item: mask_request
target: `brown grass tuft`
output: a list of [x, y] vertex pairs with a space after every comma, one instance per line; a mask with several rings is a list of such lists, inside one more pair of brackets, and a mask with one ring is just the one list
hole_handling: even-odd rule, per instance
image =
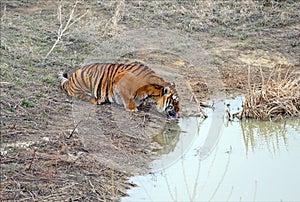
[[[295, 117], [299, 115], [300, 105], [300, 78], [298, 74], [293, 72], [289, 69], [284, 73], [281, 68], [281, 65], [277, 65], [274, 69], [267, 81], [265, 81], [261, 70], [261, 75], [262, 81], [260, 85], [251, 86], [249, 81], [249, 90], [244, 102], [242, 116], [247, 118], [251, 118], [263, 120], [276, 120], [281, 119], [287, 117]], [[250, 74], [250, 67], [249, 69], [249, 76]]]

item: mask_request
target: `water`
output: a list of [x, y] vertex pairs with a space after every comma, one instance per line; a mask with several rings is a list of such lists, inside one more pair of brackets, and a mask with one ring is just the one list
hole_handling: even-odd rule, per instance
[[[151, 163], [152, 174], [132, 177], [128, 180], [138, 186], [128, 191], [129, 197], [123, 197], [121, 201], [199, 201], [300, 201], [299, 187], [300, 177], [300, 126], [300, 119], [288, 120], [280, 122], [263, 122], [252, 120], [236, 121], [228, 122], [224, 115], [224, 103], [219, 101], [216, 111], [210, 114], [208, 119], [192, 118], [182, 119], [179, 124], [183, 131], [173, 149], [168, 153], [164, 153], [156, 160]], [[230, 103], [230, 111], [238, 110], [241, 100], [227, 100], [226, 103]]]

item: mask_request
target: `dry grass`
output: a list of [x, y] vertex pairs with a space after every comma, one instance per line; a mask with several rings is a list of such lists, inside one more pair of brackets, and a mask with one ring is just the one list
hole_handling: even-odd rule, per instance
[[[300, 105], [300, 76], [288, 70], [285, 74], [278, 65], [270, 75], [269, 79], [265, 82], [263, 73], [261, 72], [262, 83], [259, 85], [255, 85], [251, 88], [249, 82], [249, 90], [243, 105], [243, 109], [242, 116], [247, 118], [251, 118], [263, 120], [277, 119], [281, 119], [285, 117], [295, 117], [299, 115]], [[250, 74], [250, 68], [249, 70], [249, 76]]]

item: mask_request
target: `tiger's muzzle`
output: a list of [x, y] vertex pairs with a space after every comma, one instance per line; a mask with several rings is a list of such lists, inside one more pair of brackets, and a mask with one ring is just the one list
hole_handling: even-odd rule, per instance
[[166, 111], [168, 118], [173, 118], [178, 119], [180, 117], [178, 112], [175, 110], [173, 106], [168, 106], [170, 107], [167, 107], [165, 111]]

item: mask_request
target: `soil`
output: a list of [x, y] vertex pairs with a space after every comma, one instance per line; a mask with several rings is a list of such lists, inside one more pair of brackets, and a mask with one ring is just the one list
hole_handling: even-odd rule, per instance
[[41, 0], [14, 1], [10, 0], [1, 2], [1, 190], [1, 200], [39, 201], [43, 200], [80, 201], [116, 201], [122, 196], [126, 195], [126, 190], [134, 185], [127, 181], [128, 177], [149, 172], [148, 164], [162, 151], [169, 150], [162, 143], [162, 134], [173, 134], [180, 133], [180, 129], [174, 120], [169, 120], [149, 104], [135, 113], [126, 112], [121, 105], [107, 104], [96, 106], [82, 101], [70, 99], [60, 89], [56, 74], [62, 70], [71, 73], [80, 66], [94, 61], [107, 62], [145, 63], [167, 80], [176, 84], [182, 105], [182, 117], [199, 115], [199, 102], [204, 102], [210, 99], [229, 97], [245, 93], [248, 87], [261, 81], [261, 75], [266, 77], [277, 67], [300, 74], [300, 15], [300, 3], [296, 1], [275, 1], [271, 0], [259, 1], [249, 0], [241, 2], [231, 1], [96, 1], [89, 0], [76, 3], [72, 1], [57, 2]]

